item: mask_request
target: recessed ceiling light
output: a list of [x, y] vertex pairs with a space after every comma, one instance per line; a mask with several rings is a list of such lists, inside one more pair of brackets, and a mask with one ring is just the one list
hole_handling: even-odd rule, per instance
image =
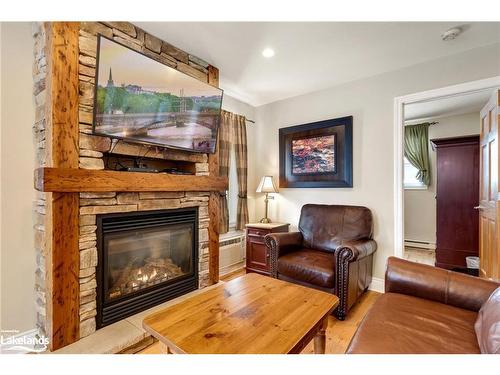
[[442, 34], [441, 37], [443, 41], [448, 41], [453, 40], [458, 37], [458, 36], [462, 31], [463, 30], [459, 27], [456, 27], [449, 29]]
[[262, 55], [267, 58], [270, 58], [274, 56], [275, 54], [274, 50], [270, 48], [266, 48], [262, 51]]

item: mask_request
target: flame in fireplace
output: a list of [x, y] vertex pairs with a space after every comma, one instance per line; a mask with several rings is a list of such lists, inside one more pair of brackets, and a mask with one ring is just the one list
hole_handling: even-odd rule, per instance
[[173, 262], [170, 258], [161, 259], [157, 258], [146, 258], [141, 266], [136, 266], [138, 260], [134, 257], [126, 267], [121, 270], [114, 272], [112, 286], [109, 292], [109, 298], [117, 298], [126, 294], [134, 292], [141, 289], [167, 281], [185, 274], [180, 267]]

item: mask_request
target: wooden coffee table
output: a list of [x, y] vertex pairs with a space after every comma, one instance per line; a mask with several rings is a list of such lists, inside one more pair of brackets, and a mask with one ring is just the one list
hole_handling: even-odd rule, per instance
[[325, 353], [325, 332], [328, 322], [328, 317], [339, 302], [337, 296], [254, 273], [250, 273], [203, 292], [146, 317], [143, 322], [144, 329], [158, 339], [164, 353], [247, 354], [261, 354], [272, 353], [276, 354], [299, 353], [314, 338], [314, 353]]

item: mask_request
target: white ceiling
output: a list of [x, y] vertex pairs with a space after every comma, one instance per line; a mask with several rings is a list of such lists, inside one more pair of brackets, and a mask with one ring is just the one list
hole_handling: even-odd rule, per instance
[[419, 103], [405, 105], [404, 110], [404, 116], [406, 121], [419, 120], [425, 120], [442, 117], [478, 112], [484, 107], [492, 93], [490, 89], [478, 92], [445, 98]]
[[[441, 33], [458, 24], [447, 22], [356, 22], [305, 23], [289, 22], [248, 22], [244, 23], [228, 22], [137, 22], [138, 26], [168, 42], [197, 56], [218, 67], [220, 71], [220, 84], [227, 94], [256, 106], [394, 70], [457, 53], [477, 47], [500, 42], [500, 23], [469, 23], [464, 26], [465, 31], [455, 41], [443, 42], [440, 37]], [[276, 53], [273, 58], [265, 59], [260, 52], [267, 47], [273, 48]]]

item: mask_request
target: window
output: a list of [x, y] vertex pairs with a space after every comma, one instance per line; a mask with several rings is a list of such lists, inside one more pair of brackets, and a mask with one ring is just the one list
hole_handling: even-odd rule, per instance
[[418, 172], [418, 169], [413, 166], [407, 159], [405, 156], [404, 161], [404, 188], [407, 189], [426, 189], [427, 187], [425, 184], [418, 180], [416, 176]]

